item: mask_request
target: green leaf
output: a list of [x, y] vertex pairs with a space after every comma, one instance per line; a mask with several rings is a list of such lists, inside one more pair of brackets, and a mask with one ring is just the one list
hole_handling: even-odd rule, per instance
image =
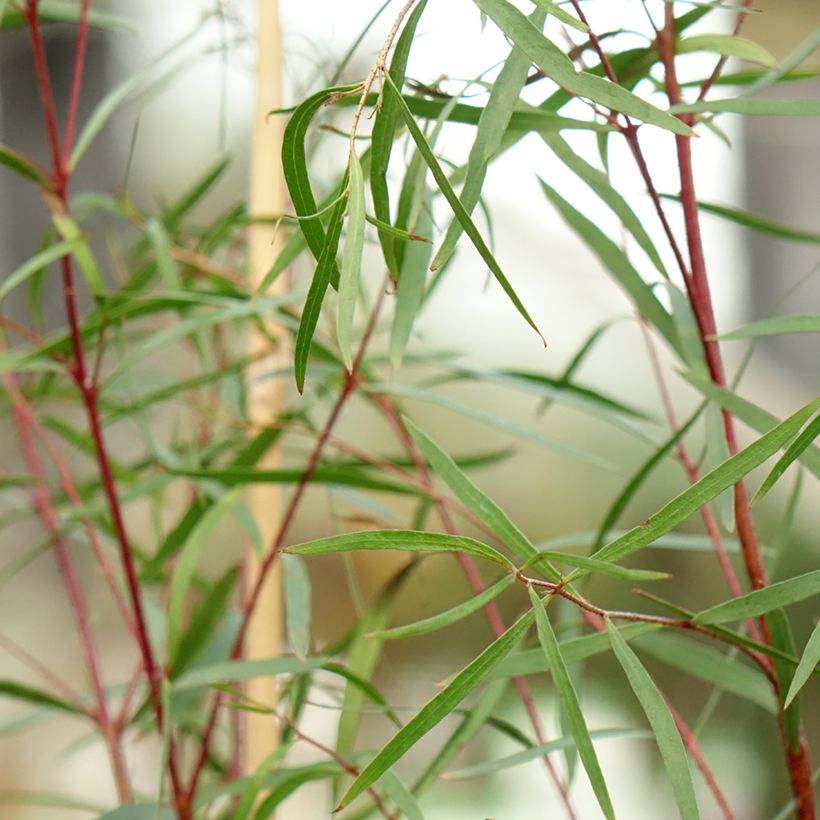
[[104, 296], [104, 287], [101, 273], [88, 244], [78, 224], [68, 214], [55, 212], [51, 216], [58, 231], [64, 240], [72, 246], [72, 253], [77, 263], [79, 269], [91, 291], [96, 297]]
[[[721, 217], [733, 222], [770, 235], [788, 239], [816, 244], [820, 244], [820, 233], [802, 230], [763, 218], [748, 211], [714, 203], [698, 201], [698, 210], [710, 214]], [[680, 202], [679, 195], [661, 194], [663, 198]]]
[[375, 782], [426, 734], [455, 709], [458, 704], [474, 689], [482, 683], [523, 637], [531, 625], [534, 613], [530, 610], [462, 670], [413, 717], [386, 745], [361, 772], [351, 785], [336, 810], [343, 808]]
[[591, 165], [573, 150], [560, 135], [561, 134], [542, 134], [542, 138], [556, 156], [571, 170], [590, 187], [618, 218], [661, 275], [668, 278], [666, 270], [656, 248], [641, 222], [622, 195], [611, 185], [608, 175]]
[[[502, 770], [518, 766], [552, 753], [574, 747], [576, 742], [573, 737], [567, 736], [534, 746], [503, 758], [485, 761], [457, 770], [447, 771], [442, 775], [442, 779], [447, 781], [468, 779], [487, 776]], [[619, 739], [652, 739], [652, 734], [644, 730], [622, 729], [605, 729], [603, 730], [594, 730], [589, 733], [592, 739], [601, 740], [610, 738]]]
[[[526, 561], [534, 556], [537, 552], [531, 542], [500, 507], [468, 478], [448, 454], [408, 419], [403, 420], [416, 445], [435, 473], [442, 479], [461, 502], [484, 524], [491, 529], [518, 558]], [[560, 574], [551, 567], [550, 580], [558, 581]]]
[[651, 634], [639, 637], [633, 643], [640, 651], [648, 653], [659, 660], [682, 671], [687, 675], [701, 679], [722, 690], [733, 694], [755, 704], [770, 713], [774, 713], [776, 704], [770, 684], [758, 668], [746, 665], [740, 658], [725, 654], [712, 647], [667, 630], [660, 634]]
[[820, 406], [820, 398], [804, 407], [685, 490], [642, 524], [634, 528], [610, 543], [597, 553], [598, 560], [615, 561], [648, 545], [699, 509], [767, 459], [788, 441]]
[[683, 38], [677, 42], [677, 53], [688, 53], [705, 51], [719, 54], [725, 57], [734, 57], [744, 60], [758, 63], [767, 67], [773, 67], [778, 63], [773, 55], [761, 45], [741, 36], [728, 34], [701, 34]]
[[[387, 177], [392, 149], [399, 118], [399, 110], [396, 100], [390, 95], [374, 96], [376, 114], [371, 136], [371, 146], [370, 185], [375, 215], [382, 223], [391, 224], [390, 201]], [[396, 88], [400, 89], [404, 86], [406, 67], [418, 24], [427, 4], [427, 0], [421, 0], [415, 7], [406, 22], [396, 44], [387, 74]], [[393, 278], [397, 278], [400, 272], [394, 238], [390, 233], [379, 229], [379, 239], [387, 268]]]
[[570, 58], [546, 37], [517, 9], [506, 0], [474, 0], [477, 6], [488, 15], [509, 38], [530, 57], [532, 61], [565, 91], [642, 121], [685, 136], [692, 136], [691, 129], [671, 114], [659, 109], [622, 87], [588, 72], [577, 72]]
[[585, 33], [589, 32], [588, 26], [574, 17], [568, 12], [563, 9], [556, 3], [545, 0], [532, 0], [536, 5], [549, 13], [561, 22], [580, 32]]
[[496, 563], [506, 568], [513, 568], [512, 564], [504, 555], [494, 548], [466, 536], [424, 532], [409, 530], [371, 530], [362, 532], [336, 535], [287, 547], [284, 552], [299, 555], [312, 555], [343, 552], [371, 550], [397, 550], [413, 552], [459, 552]]
[[820, 661], [820, 622], [817, 623], [807, 642], [799, 663], [794, 673], [783, 705], [788, 708], [800, 690], [809, 679]]
[[52, 708], [75, 715], [86, 716], [86, 712], [79, 706], [49, 693], [28, 685], [5, 679], [0, 681], [0, 695], [40, 706]]
[[[291, 116], [284, 130], [282, 149], [282, 167], [285, 180], [294, 209], [298, 217], [313, 217], [300, 219], [298, 224], [308, 246], [315, 258], [319, 260], [327, 246], [324, 229], [319, 218], [315, 216], [318, 210], [308, 175], [305, 142], [308, 128], [316, 112], [322, 107], [360, 88], [359, 84], [351, 84], [322, 90], [308, 98], [297, 107]], [[332, 264], [335, 269], [335, 257]]]
[[[346, 205], [346, 197], [342, 197], [337, 203], [330, 218], [324, 246], [319, 256], [313, 278], [304, 305], [295, 343], [294, 358], [294, 375], [299, 393], [303, 393], [307, 365], [312, 340], [317, 325], [326, 291], [336, 266], [336, 255], [342, 228], [343, 218]], [[299, 224], [314, 224], [311, 222], [305, 221]]]
[[505, 576], [484, 590], [465, 601], [445, 611], [424, 619], [400, 626], [368, 633], [365, 637], [389, 640], [426, 634], [453, 624], [475, 612], [500, 595], [516, 579], [512, 574]]
[[[459, 198], [467, 214], [471, 214], [479, 201], [489, 163], [500, 149], [511, 118], [527, 80], [531, 62], [528, 56], [518, 47], [513, 47], [503, 64], [500, 72], [491, 89], [488, 101], [481, 114], [473, 143], [467, 161], [465, 179]], [[462, 231], [461, 223], [454, 218], [450, 223], [443, 241], [430, 267], [434, 271], [442, 267], [453, 253]], [[533, 24], [542, 28], [545, 16], [544, 11], [535, 11], [532, 16]]]
[[292, 656], [280, 656], [268, 659], [224, 661], [192, 668], [172, 682], [172, 692], [178, 692], [194, 688], [206, 687], [230, 682], [251, 680], [260, 677], [304, 674], [322, 667], [329, 659], [322, 657], [313, 657], [302, 659]]
[[[715, 402], [759, 433], [766, 433], [781, 423], [780, 419], [757, 405], [741, 397], [727, 388], [718, 387], [710, 379], [699, 376], [691, 372], [683, 372], [682, 377], [696, 388], [707, 398]], [[809, 445], [798, 459], [815, 475], [820, 479], [820, 449], [815, 445]]]
[[230, 163], [230, 156], [219, 157], [174, 203], [163, 210], [162, 221], [168, 231], [173, 231], [179, 227], [183, 219], [203, 198], [223, 175]]
[[748, 324], [719, 336], [720, 339], [728, 340], [746, 338], [754, 338], [773, 335], [800, 333], [820, 333], [820, 314], [810, 314], [808, 315], [796, 315], [776, 317]]
[[56, 243], [45, 248], [7, 276], [0, 287], [0, 303], [16, 287], [32, 276], [37, 274], [53, 263], [75, 250], [77, 246], [76, 240], [71, 240]]
[[452, 209], [456, 218], [472, 242], [479, 254], [520, 314], [543, 340], [541, 333], [504, 274], [455, 192], [403, 98], [388, 74], [385, 77], [387, 86], [398, 103], [398, 108], [418, 149], [428, 166], [442, 194]]
[[601, 231], [599, 227], [562, 197], [550, 186], [539, 178], [543, 191], [565, 221], [580, 237], [630, 297], [636, 308], [668, 342], [673, 349], [680, 352], [680, 342], [673, 320], [658, 300], [654, 293], [633, 266], [624, 252]]
[[[69, 159], [68, 170], [73, 172], [81, 159], [101, 130], [117, 110], [132, 93], [148, 84], [155, 72], [166, 64], [169, 58], [175, 54], [200, 31], [205, 22], [204, 18], [199, 24], [181, 38], [173, 43], [148, 63], [137, 70], [129, 73], [126, 79], [106, 94], [97, 104], [83, 127], [79, 133]], [[179, 64], [152, 78], [160, 85], [179, 68]]]
[[538, 637], [547, 659], [548, 666], [567, 720], [569, 730], [575, 741], [579, 756], [586, 771], [602, 812], [608, 818], [614, 819], [614, 812], [606, 784], [592, 742], [575, 689], [548, 616], [545, 603], [536, 593], [532, 586], [528, 586], [528, 593], [534, 610]]
[[182, 620], [186, 595], [193, 579], [196, 564], [202, 551], [209, 542], [217, 525], [225, 515], [239, 500], [239, 488], [227, 493], [201, 520], [191, 533], [184, 546], [174, 569], [170, 587], [167, 610], [167, 642], [169, 658], [173, 658], [178, 651], [182, 632]]
[[714, 606], [695, 615], [694, 622], [700, 624], [718, 624], [760, 616], [775, 609], [804, 600], [820, 593], [820, 569], [784, 581], [778, 582]]
[[337, 316], [337, 336], [342, 359], [348, 371], [352, 370], [351, 336], [356, 303], [358, 295], [364, 238], [365, 217], [364, 181], [361, 165], [356, 154], [353, 150], [350, 155], [349, 174], [350, 184], [349, 189], [347, 231], [341, 262], [338, 293]]
[[[392, 365], [396, 370], [400, 367], [412, 328], [413, 322], [421, 304], [424, 293], [427, 271], [432, 253], [432, 247], [426, 243], [415, 242], [406, 248], [403, 255], [397, 289], [395, 310], [390, 339], [390, 356]], [[418, 222], [413, 228], [425, 234], [432, 234], [433, 226], [431, 197], [427, 196], [421, 207]]]
[[[81, 5], [70, 0], [40, 0], [37, 4], [37, 17], [42, 22], [76, 23], [80, 20]], [[137, 31], [137, 27], [129, 19], [102, 11], [91, 6], [87, 12], [87, 20], [89, 27], [104, 29], [123, 30], [132, 32]], [[25, 26], [25, 19], [21, 11], [2, 9], [6, 4], [6, 0], [0, 3], [0, 30]]]
[[607, 619], [607, 627], [613, 650], [621, 665], [637, 698], [643, 709], [650, 724], [670, 780], [675, 800], [682, 820], [698, 820], [700, 816], [698, 809], [684, 745], [671, 714], [660, 692], [632, 649], [628, 645], [612, 622]]
[[145, 232], [151, 244], [159, 273], [164, 288], [175, 291], [182, 289], [181, 278], [175, 262], [171, 253], [171, 240], [165, 227], [160, 220], [152, 216], [146, 223]]
[[753, 505], [762, 498], [780, 478], [788, 468], [807, 448], [820, 434], [820, 414], [814, 418], [789, 446], [783, 455], [774, 466], [756, 492], [751, 501]]
[[698, 102], [674, 105], [669, 109], [673, 113], [733, 113], [745, 115], [763, 115], [788, 117], [803, 116], [820, 116], [820, 100], [810, 99], [788, 99], [776, 97], [749, 98], [742, 98], [707, 100]]
[[[770, 636], [770, 643], [772, 648], [780, 650], [784, 654], [792, 656], [797, 655], [797, 650], [790, 624], [783, 608], [775, 608], [768, 613], [766, 620]], [[784, 732], [793, 753], [800, 748], [803, 731], [801, 726], [800, 707], [799, 701], [794, 700], [788, 708], [783, 707], [782, 719]], [[774, 668], [782, 705], [785, 700], [785, 696], [793, 676], [793, 665], [782, 657], [774, 656]]]
[[820, 27], [816, 28], [791, 52], [772, 69], [764, 73], [746, 89], [745, 94], [752, 94], [772, 85], [783, 79], [790, 79], [795, 73], [802, 74], [794, 71], [797, 67], [813, 53], [820, 43]]
[[0, 144], [0, 163], [47, 190], [51, 187], [48, 171], [32, 159], [7, 145]]
[[425, 820], [420, 807], [415, 797], [399, 779], [392, 770], [388, 770], [381, 778], [380, 782], [386, 793], [395, 803], [401, 814], [399, 816], [407, 818], [407, 820]]
[[655, 571], [627, 568], [591, 557], [556, 551], [544, 550], [539, 552], [539, 557], [531, 559], [527, 564], [536, 564], [542, 557], [558, 562], [585, 569], [592, 573], [598, 573], [625, 580], [634, 581], [644, 581], [663, 580], [671, 577], [668, 573]]
[[311, 606], [311, 587], [309, 575], [304, 562], [301, 558], [295, 555], [286, 555], [281, 558], [283, 577], [284, 600], [289, 643], [296, 655], [301, 658], [305, 658], [309, 652], [310, 638]]

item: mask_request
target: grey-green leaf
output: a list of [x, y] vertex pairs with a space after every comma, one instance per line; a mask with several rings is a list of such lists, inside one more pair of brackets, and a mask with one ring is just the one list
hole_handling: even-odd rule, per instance
[[387, 744], [360, 773], [341, 800], [337, 810], [343, 808], [376, 781], [429, 731], [454, 710], [461, 701], [488, 677], [493, 670], [521, 640], [531, 625], [534, 614], [531, 609], [463, 669], [410, 720]]
[[784, 708], [788, 708], [800, 690], [811, 676], [820, 661], [820, 622], [818, 622], [811, 634], [795, 671], [787, 694], [784, 703]]
[[778, 608], [804, 600], [820, 594], [820, 570], [815, 570], [784, 581], [778, 582], [714, 606], [697, 614], [693, 619], [696, 624], [720, 624], [759, 616]]
[[605, 781], [575, 689], [548, 616], [544, 603], [531, 586], [527, 588], [534, 612], [539, 640], [546, 655], [551, 675], [567, 719], [568, 727], [575, 741], [579, 756], [586, 771], [600, 807], [606, 817], [614, 820], [614, 811]]
[[342, 359], [349, 372], [352, 368], [352, 358], [351, 343], [353, 321], [359, 286], [364, 237], [365, 217], [364, 179], [360, 162], [354, 150], [350, 153], [347, 232], [341, 260], [337, 310], [337, 336]]
[[632, 649], [628, 645], [612, 622], [607, 619], [607, 626], [613, 650], [621, 665], [633, 690], [643, 709], [650, 724], [667, 771], [682, 820], [699, 820], [700, 816], [697, 805], [691, 775], [684, 745], [671, 714], [660, 692]]

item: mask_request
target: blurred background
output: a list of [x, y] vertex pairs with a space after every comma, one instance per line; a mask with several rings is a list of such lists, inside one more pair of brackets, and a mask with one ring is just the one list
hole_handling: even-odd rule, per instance
[[[618, 227], [590, 194], [587, 200], [533, 135], [491, 165], [485, 189], [497, 256], [550, 344], [546, 350], [506, 301], [496, 297], [480, 258], [464, 242], [445, 281], [421, 317], [414, 349], [457, 351], [464, 367], [528, 370], [558, 375], [596, 326], [612, 321], [604, 340], [582, 366], [582, 382], [663, 419], [645, 343], [627, 302], [546, 202], [536, 182], [537, 172], [613, 235]], [[224, 2], [222, 24], [211, 23], [198, 35], [216, 47], [116, 116], [76, 178], [75, 188], [122, 189], [146, 207], [171, 200], [222, 154], [232, 156], [230, 170], [202, 205], [202, 219], [242, 197], [247, 185], [254, 27], [252, 2]], [[510, 446], [515, 456], [474, 476], [534, 541], [584, 539], [649, 450], [629, 434], [560, 404], [539, 416], [540, 397], [501, 385], [491, 391], [467, 383], [440, 387], [441, 395], [586, 450], [613, 467], [584, 461], [499, 430], [446, 408], [408, 399], [417, 423], [454, 454]], [[807, 231], [820, 231], [820, 120], [722, 117], [720, 123], [731, 145], [706, 132], [694, 147], [700, 199], [739, 207]], [[820, 312], [817, 247], [765, 237], [705, 215], [703, 224], [720, 330], [774, 314]], [[35, 722], [12, 701], [0, 700], [0, 790], [45, 788], [110, 801], [104, 751], [62, 719]], [[772, 732], [771, 721], [746, 703], [724, 696], [701, 738], [738, 819], [769, 818], [777, 809], [785, 778]], [[94, 4], [134, 20], [136, 32], [92, 33], [80, 119], [108, 89], [189, 32], [213, 2], [122, 1]], [[346, 50], [381, 3], [281, 0], [287, 101], [326, 85]], [[82, 669], [66, 624], [66, 605], [50, 558], [42, 558], [0, 588], [0, 630], [70, 680], [82, 680]], [[491, 24], [484, 30], [470, 0], [432, 1], [424, 16], [407, 75], [424, 82], [476, 77], [505, 57], [509, 46]], [[438, 786], [424, 804], [426, 817], [516, 820], [559, 815], [555, 798], [538, 762], [496, 776]], [[438, 634], [438, 641], [412, 640], [389, 643], [377, 682], [393, 702], [417, 705], [435, 693], [435, 684], [472, 657], [490, 636], [478, 615]], [[808, 335], [783, 337], [760, 344], [738, 391], [781, 417], [811, 399], [820, 387], [816, 341]], [[22, 29], [0, 33], [0, 140], [46, 160], [28, 40]], [[616, 806], [633, 819], [673, 817], [666, 782], [646, 741], [605, 741], [599, 749]], [[402, 561], [369, 557], [347, 563], [328, 560], [311, 564], [317, 634], [329, 641], [356, 618], [351, 576], [366, 600]], [[0, 169], [0, 271], [11, 271], [33, 254], [48, 218], [36, 196], [5, 169]], [[820, 24], [817, 0], [757, 0], [743, 32], [782, 58]], [[467, 597], [467, 585], [444, 559], [429, 562], [405, 590], [394, 618], [399, 623], [428, 615]], [[634, 702], [610, 691], [611, 658], [591, 662], [581, 677], [593, 728], [642, 724]], [[640, 556], [642, 568], [674, 567], [676, 582], [693, 586], [692, 603], [709, 604], [724, 592], [711, 554], [650, 550]], [[816, 482], [807, 475], [793, 533], [779, 572], [792, 574], [817, 567], [820, 497]], [[294, 542], [327, 534], [353, 516], [358, 502], [313, 490], [290, 535]], [[685, 486], [680, 468], [670, 460], [621, 519], [631, 527]], [[350, 404], [339, 434], [380, 452], [394, 448], [389, 431], [363, 404]], [[73, 53], [73, 28], [58, 24], [47, 27], [47, 48], [58, 104], [64, 104]], [[641, 2], [590, 1], [584, 5], [595, 29], [647, 28]], [[644, 189], [624, 151], [613, 145], [615, 181], [654, 236], [658, 228]], [[709, 698], [709, 687], [649, 663], [682, 713], [695, 719]], [[367, 74], [399, 4], [392, 4], [358, 46], [340, 79], [353, 82]], [[644, 145], [660, 190], [674, 193], [676, 169], [668, 163], [672, 138], [647, 132]], [[324, 816], [327, 795], [319, 787], [287, 803], [282, 818]], [[305, 730], [332, 743], [336, 717], [317, 691]], [[763, 541], [775, 539], [788, 480], [759, 507]], [[438, 146], [445, 155], [464, 161], [472, 132], [465, 127], [446, 126]], [[24, 679], [31, 674], [0, 639], [0, 678]], [[0, 818], [52, 818], [65, 810], [0, 804]], [[131, 658], [116, 632], [102, 639], [114, 669], [127, 669]], [[4, 566], [37, 531], [33, 525], [0, 542]], [[328, 183], [344, 158], [344, 140], [327, 137], [325, 149]], [[572, 790], [583, 819], [599, 817], [583, 776]], [[687, 76], [707, 76], [714, 58], [692, 54], [685, 62]], [[802, 607], [797, 642], [801, 647], [819, 610], [815, 602]], [[698, 398], [673, 376], [671, 387], [683, 416]], [[154, 748], [144, 743], [135, 757], [151, 789]], [[514, 750], [495, 739], [492, 747], [474, 750], [464, 764]], [[416, 748], [407, 765], [417, 767], [435, 746], [436, 734]], [[820, 81], [808, 80], [784, 94], [820, 97]], [[820, 741], [820, 709], [804, 709], [813, 741]], [[554, 734], [547, 684], [532, 680]], [[741, 362], [746, 343], [724, 345], [730, 368]], [[53, 298], [45, 320], [51, 327], [62, 324], [62, 305]], [[572, 135], [572, 145], [595, 158], [595, 145], [586, 135]], [[591, 596], [617, 606], [619, 593], [600, 585]], [[730, 29], [734, 17], [709, 16], [707, 30]], [[25, 307], [13, 294], [3, 308], [11, 318]], [[520, 721], [520, 706], [513, 700], [503, 706], [505, 717]], [[369, 255], [373, 288], [380, 277], [375, 252]], [[503, 603], [509, 619], [522, 601], [512, 596]], [[817, 688], [806, 690], [806, 704], [817, 703]], [[394, 382], [413, 383], [414, 374], [401, 372]], [[3, 448], [9, 450], [9, 425], [3, 425]], [[128, 450], [127, 432], [115, 445]], [[377, 738], [375, 721], [364, 737]], [[95, 616], [105, 623], [103, 602]]]

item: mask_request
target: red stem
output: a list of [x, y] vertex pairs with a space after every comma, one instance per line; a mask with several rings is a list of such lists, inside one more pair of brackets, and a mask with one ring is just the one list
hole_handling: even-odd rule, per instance
[[[681, 197], [692, 276], [686, 282], [690, 303], [698, 325], [711, 378], [719, 386], [725, 386], [725, 376], [719, 345], [716, 338], [716, 326], [701, 237], [692, 163], [691, 146], [688, 138], [675, 135], [681, 188]], [[734, 508], [736, 525], [748, 578], [753, 589], [761, 589], [767, 585], [767, 577], [744, 484], [740, 480], [734, 487]], [[797, 749], [793, 749], [785, 732], [782, 713], [778, 716], [798, 818], [805, 820], [814, 817], [814, 803], [807, 743], [802, 732]], [[677, 80], [675, 62], [675, 22], [671, 4], [665, 7], [665, 23], [657, 38], [657, 45], [665, 68], [667, 97], [673, 106], [681, 101], [680, 87]], [[728, 451], [733, 456], [738, 450], [733, 419], [725, 408], [722, 412]], [[765, 618], [760, 617], [760, 627], [765, 640], [770, 640]], [[681, 116], [682, 121], [692, 124], [692, 116]]]
[[63, 177], [68, 180], [70, 173], [69, 163], [77, 117], [78, 108], [86, 50], [86, 45], [88, 26], [88, 15], [90, 0], [82, 0], [78, 25], [70, 93], [65, 125], [61, 167]]
[[97, 651], [80, 582], [73, 565], [68, 547], [60, 532], [58, 517], [45, 482], [45, 476], [35, 444], [25, 407], [25, 402], [17, 386], [13, 374], [3, 374], [3, 382], [11, 400], [14, 420], [20, 445], [29, 473], [39, 480], [31, 491], [40, 518], [53, 543], [55, 556], [72, 611], [95, 698], [96, 708], [93, 716], [105, 740], [120, 804], [127, 802], [131, 794], [121, 746], [121, 737], [110, 720], [97, 657]]

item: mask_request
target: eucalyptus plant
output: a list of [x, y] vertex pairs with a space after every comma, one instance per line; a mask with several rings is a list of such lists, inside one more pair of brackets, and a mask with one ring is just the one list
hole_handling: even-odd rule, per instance
[[[806, 706], [820, 658], [820, 626], [807, 635], [793, 605], [818, 600], [820, 569], [785, 574], [777, 552], [762, 549], [755, 504], [788, 474], [799, 478], [782, 506], [781, 547], [787, 543], [804, 473], [820, 477], [820, 397], [781, 418], [743, 396], [736, 385], [748, 362], [728, 368], [723, 341], [820, 330], [820, 315], [775, 316], [720, 334], [699, 220], [703, 211], [762, 233], [817, 243], [820, 239], [724, 204], [700, 202], [693, 172], [692, 142], [724, 138], [721, 114], [819, 116], [817, 99], [760, 93], [819, 73], [803, 65], [820, 41], [816, 31], [782, 62], [740, 33], [751, 3], [645, 1], [642, 32], [602, 31], [588, 2], [474, 0], [472, 13], [510, 43], [504, 61], [468, 83], [407, 75], [410, 53], [421, 48], [428, 0], [383, 4], [368, 25], [384, 43], [364, 78], [319, 89], [286, 111], [281, 165], [293, 212], [274, 216], [283, 247], [261, 285], [247, 277], [244, 237], [253, 220], [240, 200], [204, 223], [194, 212], [226, 170], [221, 158], [174, 201], [151, 211], [126, 193], [76, 190], [70, 184], [79, 163], [92, 161], [95, 139], [123, 102], [163, 84], [178, 68], [173, 48], [100, 99], [85, 122], [78, 115], [88, 28], [123, 24], [89, 6], [22, 0], [0, 4], [0, 35], [24, 26], [32, 49], [50, 161], [40, 165], [25, 145], [0, 145], [0, 162], [40, 192], [49, 224], [28, 262], [3, 276], [0, 299], [24, 290], [27, 316], [2, 315], [4, 400], [23, 467], [18, 474], [3, 465], [4, 527], [35, 518], [45, 535], [1, 569], [5, 584], [43, 554], [52, 555], [70, 605], [88, 686], [82, 692], [50, 671], [48, 659], [27, 658], [33, 678], [0, 680], [0, 692], [39, 718], [68, 717], [94, 732], [107, 751], [118, 807], [50, 795], [53, 805], [106, 817], [263, 818], [311, 781], [327, 782], [331, 801], [311, 814], [423, 818], [432, 787], [445, 800], [449, 781], [492, 774], [541, 758], [558, 803], [542, 813], [578, 817], [572, 784], [586, 777], [604, 817], [620, 814], [597, 744], [608, 737], [649, 737], [670, 784], [670, 804], [650, 807], [656, 817], [737, 816], [699, 739], [722, 697], [736, 699], [783, 762], [782, 816], [815, 817]], [[561, 219], [631, 302], [634, 333], [644, 338], [660, 395], [662, 421], [579, 379], [579, 369], [607, 335], [601, 326], [560, 367], [538, 371], [474, 369], [416, 343], [414, 328], [461, 248], [471, 244], [493, 281], [485, 298], [510, 302], [538, 345], [550, 339], [489, 236], [483, 190], [489, 165], [529, 135], [618, 221], [612, 236], [547, 179], [539, 179], [546, 206], [532, 220]], [[456, 380], [540, 395], [545, 412], [562, 403], [632, 432], [647, 452], [589, 533], [556, 546], [524, 531], [470, 474], [510, 455], [497, 449], [458, 455], [411, 417], [414, 398], [441, 402], [510, 433], [522, 428], [446, 398], [442, 387]], [[493, 636], [422, 705], [403, 709], [377, 676], [388, 642], [433, 634], [472, 616], [485, 619]], [[329, 638], [311, 626], [311, 585], [329, 560], [306, 557], [359, 552], [405, 552], [405, 559], [346, 630]], [[394, 624], [396, 605], [434, 554], [448, 556], [471, 589], [469, 598], [420, 620]], [[282, 565], [289, 645], [275, 658], [244, 659], [246, 631], [266, 576]], [[262, 353], [248, 354], [244, 341], [252, 331], [293, 357], [265, 377], [287, 381], [291, 391], [262, 430], [248, 418], [246, 373]], [[319, 539], [293, 544], [291, 526], [311, 487], [367, 504], [368, 529], [352, 531], [342, 523]], [[663, 569], [635, 568], [657, 545], [687, 546], [679, 526], [701, 519], [699, 571], [723, 576], [723, 597], [707, 607], [677, 573], [676, 552], [660, 551]], [[590, 730], [588, 659], [610, 657], [618, 673], [606, 685], [641, 711], [633, 728]], [[57, 117], [42, 32], [54, 19], [76, 22], [76, 53], [65, 116]], [[113, 605], [137, 665], [125, 679], [111, 674], [92, 609], [102, 596]], [[241, 493], [250, 484], [284, 484], [292, 488], [270, 544], [262, 541]], [[336, 429], [355, 398], [384, 420], [395, 442], [389, 453], [355, 444]], [[243, 766], [243, 713], [269, 714], [280, 735], [268, 758], [253, 772]], [[657, 672], [658, 662], [710, 687], [710, 705], [698, 720], [677, 707]], [[629, 516], [664, 463], [682, 466], [687, 485], [640, 522]], [[338, 725], [333, 747], [311, 735], [302, 718], [316, 691], [330, 691]], [[653, 219], [640, 219], [612, 175], [615, 145], [646, 191]], [[146, 734], [159, 741], [154, 792], [134, 787], [132, 751]], [[674, 192], [661, 190], [644, 152], [648, 138], [662, 145], [677, 178]], [[438, 137], [453, 122], [472, 128], [472, 145], [464, 157], [441, 153]], [[66, 324], [45, 331], [41, 304], [53, 281], [61, 292]], [[488, 735], [519, 746], [515, 754], [458, 766], [461, 751], [486, 754]], [[272, 675], [282, 682], [276, 703], [249, 698], [245, 682]], [[678, 58], [695, 52], [713, 54], [712, 72], [685, 78]], [[667, 385], [682, 378], [701, 399], [694, 412], [675, 406]], [[279, 469], [262, 466], [264, 454], [284, 441], [295, 455]], [[119, 451], [111, 428], [125, 420], [141, 445]], [[405, 757], [437, 727], [434, 750], [420, 766]], [[247, 541], [257, 553], [259, 570], [252, 585], [242, 584]], [[621, 590], [618, 609], [601, 604], [596, 577]], [[293, 751], [307, 743], [320, 756], [315, 763], [297, 763]], [[735, 21], [731, 34], [710, 22], [729, 8]], [[749, 474], [771, 460], [772, 465], [750, 495]], [[547, 685], [554, 697], [550, 712], [532, 688]], [[292, 269], [303, 272], [286, 291], [276, 285]], [[379, 282], [362, 271], [378, 252]], [[129, 508], [136, 503], [150, 523], [138, 527]], [[373, 733], [359, 731], [368, 713], [378, 715]], [[593, 139], [594, 154], [576, 145], [577, 133]], [[89, 456], [93, 471], [76, 469], [77, 452]], [[561, 735], [547, 733], [553, 710]], [[515, 723], [501, 705], [517, 702]]]

